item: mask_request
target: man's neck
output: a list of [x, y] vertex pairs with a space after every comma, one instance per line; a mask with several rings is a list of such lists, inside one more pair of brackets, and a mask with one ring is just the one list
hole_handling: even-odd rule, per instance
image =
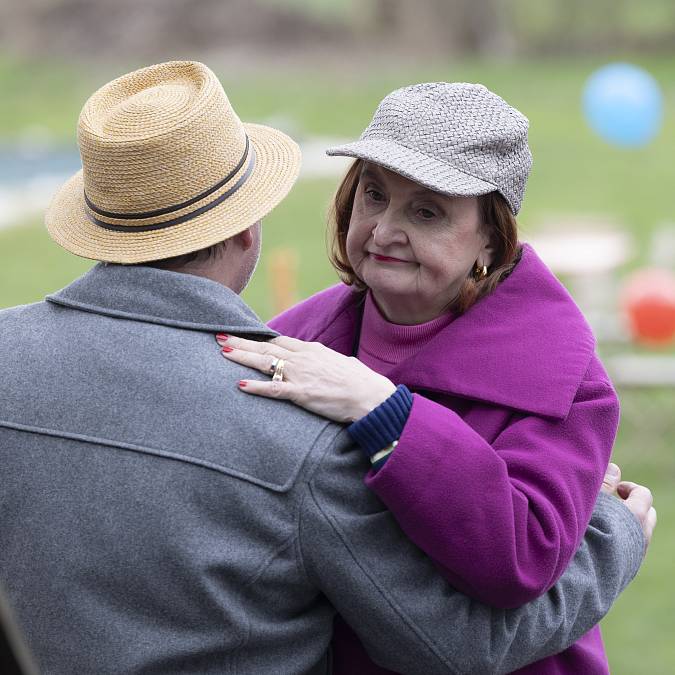
[[176, 265], [159, 261], [148, 263], [151, 266], [169, 271], [197, 276], [205, 278], [220, 284], [229, 288], [236, 293], [240, 293], [242, 289], [238, 288], [239, 284], [232, 278], [231, 269], [222, 259], [219, 255], [217, 257], [206, 260], [198, 260], [182, 265]]

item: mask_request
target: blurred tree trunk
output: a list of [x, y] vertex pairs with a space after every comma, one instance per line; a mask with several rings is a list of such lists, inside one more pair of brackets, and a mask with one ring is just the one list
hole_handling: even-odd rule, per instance
[[557, 13], [556, 30], [550, 35], [546, 45], [549, 51], [553, 48], [556, 51], [574, 51], [580, 49], [589, 49], [593, 50], [610, 48], [617, 42], [622, 42], [626, 40], [624, 20], [628, 4], [626, 0], [596, 0], [590, 4], [585, 0], [567, 0], [556, 5]]
[[[456, 29], [454, 37], [462, 53], [483, 56], [511, 57], [514, 53], [517, 46], [513, 32], [511, 0], [455, 0], [451, 2], [435, 1], [445, 13], [447, 23]], [[452, 22], [453, 14], [457, 19]]]
[[506, 57], [512, 55], [515, 50], [515, 42], [510, 15], [511, 0], [415, 0], [374, 0], [373, 11], [373, 22], [376, 29], [383, 37], [387, 37], [411, 50], [436, 50], [441, 52]]

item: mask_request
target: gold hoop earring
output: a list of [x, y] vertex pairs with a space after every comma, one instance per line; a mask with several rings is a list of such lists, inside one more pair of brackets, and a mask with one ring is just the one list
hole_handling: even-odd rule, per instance
[[483, 279], [488, 276], [488, 269], [486, 265], [480, 266], [477, 261], [474, 271], [474, 278], [477, 282]]

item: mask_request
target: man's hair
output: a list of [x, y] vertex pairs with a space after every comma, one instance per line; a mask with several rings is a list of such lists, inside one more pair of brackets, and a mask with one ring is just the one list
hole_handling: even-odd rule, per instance
[[[481, 220], [489, 238], [494, 251], [494, 259], [485, 278], [477, 279], [471, 274], [467, 277], [458, 294], [447, 307], [451, 311], [460, 314], [466, 311], [481, 298], [492, 292], [497, 285], [510, 274], [520, 258], [521, 248], [518, 242], [518, 231], [517, 222], [504, 197], [499, 192], [492, 192], [478, 197]], [[343, 282], [365, 292], [366, 286], [357, 276], [349, 262], [346, 250], [346, 241], [356, 192], [364, 162], [358, 158], [351, 166], [336, 191], [329, 213], [328, 248], [330, 260]]]
[[205, 261], [216, 258], [223, 242], [220, 242], [199, 250], [167, 258], [142, 263], [143, 265], [162, 268], [179, 268], [196, 261]]

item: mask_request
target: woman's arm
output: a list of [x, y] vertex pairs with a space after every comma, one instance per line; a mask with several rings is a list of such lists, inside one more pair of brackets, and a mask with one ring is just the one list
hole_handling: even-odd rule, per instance
[[394, 514], [405, 533], [443, 567], [447, 578], [461, 590], [482, 601], [499, 607], [512, 607], [524, 604], [548, 590], [561, 575], [577, 549], [588, 524], [599, 487], [610, 456], [618, 415], [618, 403], [612, 389], [604, 383], [583, 383], [568, 416], [564, 421], [527, 416], [508, 426], [491, 445], [452, 411], [417, 394], [397, 447], [379, 472], [368, 476], [367, 482]]
[[298, 546], [307, 575], [324, 592], [336, 609], [355, 630], [374, 661], [384, 667], [407, 673], [506, 673], [567, 648], [605, 615], [614, 599], [637, 570], [653, 526], [651, 494], [643, 488], [634, 487], [624, 503], [608, 495], [601, 495], [588, 532], [567, 570], [552, 590], [523, 607], [508, 610], [491, 608], [461, 594], [441, 579], [428, 559], [404, 537], [382, 504], [360, 484], [363, 462], [341, 434], [342, 441], [325, 453], [309, 480], [307, 496], [300, 508]]
[[[453, 411], [417, 394], [397, 447], [379, 473], [368, 476], [368, 484], [391, 510], [408, 536], [438, 563], [454, 586], [488, 604], [503, 607], [519, 606], [542, 594], [556, 582], [577, 549], [587, 525], [611, 450], [618, 419], [618, 401], [606, 379], [591, 371], [580, 387], [566, 420], [548, 419], [532, 415], [515, 417], [491, 445]], [[280, 337], [273, 343], [252, 343], [234, 337], [222, 343], [235, 348], [227, 357], [266, 372], [274, 355], [286, 358], [288, 382], [247, 381], [245, 391], [291, 400], [318, 413], [345, 422], [356, 419], [385, 400], [395, 386], [359, 362], [320, 346]]]

